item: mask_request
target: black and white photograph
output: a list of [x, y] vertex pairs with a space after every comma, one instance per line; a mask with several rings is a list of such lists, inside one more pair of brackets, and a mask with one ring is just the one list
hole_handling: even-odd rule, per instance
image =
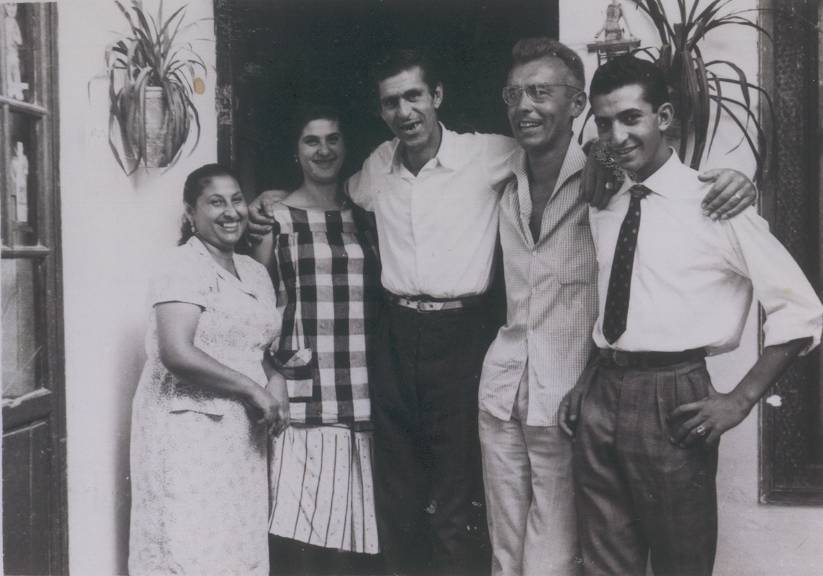
[[19, 576], [820, 576], [823, 564], [823, 2], [813, 0], [0, 0], [0, 96], [2, 480], [0, 574]]

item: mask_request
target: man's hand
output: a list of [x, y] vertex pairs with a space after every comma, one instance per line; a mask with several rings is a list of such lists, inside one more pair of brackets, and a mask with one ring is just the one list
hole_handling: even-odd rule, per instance
[[749, 412], [750, 408], [733, 394], [722, 394], [710, 387], [708, 397], [702, 400], [682, 405], [672, 411], [668, 419], [672, 433], [671, 441], [682, 448], [687, 448], [701, 441], [708, 445], [716, 443], [724, 432], [736, 426], [745, 419]]
[[711, 188], [702, 201], [702, 206], [705, 214], [714, 220], [731, 218], [755, 203], [757, 196], [756, 190], [752, 182], [741, 172], [731, 169], [716, 169], [705, 171], [698, 175], [700, 181], [713, 183]]
[[620, 189], [624, 179], [624, 175], [606, 149], [598, 140], [591, 140], [584, 145], [584, 150], [588, 153], [587, 161], [583, 169], [581, 183], [584, 200], [594, 207], [600, 209], [605, 208], [613, 195]]
[[274, 205], [286, 197], [290, 193], [280, 190], [268, 190], [261, 193], [253, 202], [249, 204], [249, 213], [248, 232], [249, 238], [252, 244], [258, 244], [264, 236], [272, 230]]
[[579, 418], [580, 407], [587, 387], [582, 386], [582, 381], [566, 394], [559, 405], [557, 417], [560, 429], [569, 437], [573, 437]]
[[708, 396], [702, 400], [682, 405], [672, 411], [668, 419], [669, 427], [672, 434], [672, 442], [682, 447], [690, 446], [701, 439], [708, 444], [716, 443], [722, 434], [742, 421], [768, 389], [780, 376], [798, 354], [812, 343], [812, 337], [794, 339], [784, 343], [767, 346], [758, 360], [733, 390], [727, 394], [718, 393], [710, 386], [708, 390]]

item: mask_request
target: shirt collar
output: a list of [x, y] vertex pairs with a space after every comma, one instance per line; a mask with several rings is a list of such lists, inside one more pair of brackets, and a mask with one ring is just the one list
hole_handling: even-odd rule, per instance
[[[587, 158], [585, 153], [579, 143], [573, 137], [569, 144], [559, 173], [552, 193], [552, 197], [565, 185], [568, 180], [581, 172], [586, 164]], [[528, 174], [527, 155], [523, 148], [518, 146], [511, 157], [510, 164], [513, 173], [520, 182], [528, 182]]]
[[218, 264], [203, 242], [197, 236], [192, 236], [186, 243], [198, 256], [205, 259], [218, 277], [225, 281], [235, 285], [244, 292], [252, 296], [257, 297], [256, 292], [252, 289], [248, 283], [249, 277], [249, 271], [242, 260], [237, 257], [237, 254], [233, 254], [232, 257], [239, 278], [235, 276]]
[[[461, 155], [455, 132], [449, 130], [441, 123], [439, 123], [441, 131], [441, 141], [437, 152], [434, 157], [438, 165], [448, 169], [455, 170], [461, 166]], [[400, 149], [400, 140], [395, 137], [392, 142], [391, 157], [391, 162], [387, 164], [386, 169], [387, 173], [400, 169], [402, 165], [402, 155]]]
[[636, 184], [642, 184], [656, 194], [663, 196], [669, 196], [682, 185], [683, 179], [682, 172], [684, 167], [675, 149], [670, 147], [671, 154], [665, 163], [643, 181], [637, 181], [632, 179], [627, 172], [625, 181], [621, 189], [621, 193], [627, 192], [630, 187]]
[[582, 148], [574, 137], [570, 142], [552, 195], [554, 195], [561, 187], [565, 185], [566, 181], [580, 173], [583, 169], [586, 163], [587, 159], [586, 155]]

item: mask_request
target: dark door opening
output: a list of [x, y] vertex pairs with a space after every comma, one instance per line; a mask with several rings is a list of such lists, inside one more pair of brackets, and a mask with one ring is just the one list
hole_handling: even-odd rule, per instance
[[558, 1], [535, 0], [216, 0], [219, 103], [219, 160], [237, 169], [244, 190], [249, 197], [269, 188], [290, 188], [295, 175], [290, 119], [300, 102], [335, 99], [351, 120], [347, 136], [350, 169], [355, 169], [376, 145], [392, 136], [377, 114], [376, 101], [368, 77], [369, 64], [389, 47], [428, 46], [439, 58], [444, 71], [445, 97], [440, 117], [452, 130], [510, 133], [500, 97], [511, 47], [519, 37], [539, 35], [558, 36]]

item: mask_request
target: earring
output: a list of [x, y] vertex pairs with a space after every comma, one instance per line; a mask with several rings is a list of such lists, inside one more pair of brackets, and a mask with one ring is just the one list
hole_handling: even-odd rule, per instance
[[192, 235], [196, 234], [197, 230], [195, 224], [193, 220], [188, 220], [188, 221]]
[[299, 164], [299, 159], [297, 155], [294, 155], [293, 158], [293, 160], [295, 164]]

